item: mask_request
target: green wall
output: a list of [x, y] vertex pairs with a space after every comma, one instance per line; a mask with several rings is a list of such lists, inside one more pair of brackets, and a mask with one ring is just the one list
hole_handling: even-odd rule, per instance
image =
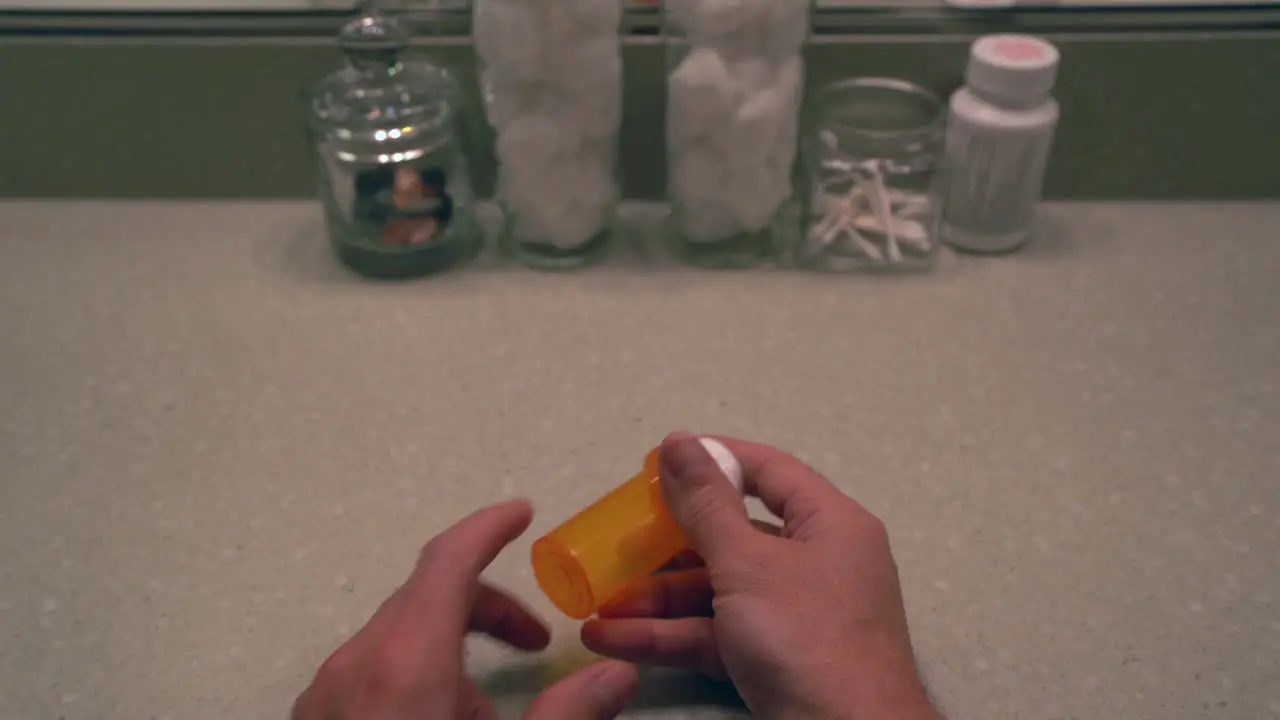
[[[303, 83], [341, 61], [333, 43], [314, 38], [0, 36], [0, 197], [310, 197], [313, 183], [296, 97]], [[1058, 198], [1280, 198], [1280, 32], [1217, 31], [1200, 33], [1071, 33], [1050, 36], [1063, 48], [1063, 62], [1058, 91], [1064, 114], [1046, 191]], [[958, 84], [969, 36], [824, 36], [808, 49], [809, 85], [854, 73], [905, 76], [945, 94]], [[625, 47], [626, 95], [621, 160], [627, 196], [660, 198], [663, 184], [664, 52], [656, 37], [637, 37]], [[464, 39], [424, 41], [419, 48], [456, 68], [471, 90], [467, 140], [480, 189], [487, 194], [493, 181], [492, 138], [479, 116], [471, 51]]]

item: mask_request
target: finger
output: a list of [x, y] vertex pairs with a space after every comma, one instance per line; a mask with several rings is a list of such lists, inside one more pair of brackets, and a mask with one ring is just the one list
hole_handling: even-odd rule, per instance
[[473, 720], [499, 720], [496, 711], [490, 698], [482, 692], [475, 682], [468, 678], [464, 678], [461, 683], [457, 703], [458, 707], [456, 711], [457, 716]]
[[795, 537], [813, 523], [820, 522], [826, 511], [843, 506], [866, 510], [814, 469], [794, 456], [768, 445], [733, 438], [716, 436], [738, 459], [744, 469], [744, 491], [759, 498], [772, 513], [783, 520], [786, 536]]
[[783, 532], [783, 526], [768, 521], [751, 518], [751, 523], [757, 530], [771, 536], [780, 537]]
[[[657, 570], [658, 573], [690, 569], [700, 567], [705, 567], [705, 561], [694, 550], [683, 550]], [[768, 521], [751, 518], [750, 523], [758, 530], [768, 535], [778, 537], [782, 535], [783, 529], [779, 524]]]
[[712, 565], [736, 561], [755, 538], [741, 496], [696, 437], [685, 433], [673, 433], [664, 440], [659, 451], [661, 479], [664, 496], [674, 518], [683, 530], [693, 549]]
[[465, 518], [427, 543], [413, 572], [403, 588], [403, 606], [397, 616], [407, 620], [397, 624], [396, 631], [406, 650], [424, 658], [447, 647], [460, 647], [462, 638], [470, 626], [471, 606], [478, 587], [477, 579], [480, 572], [491, 563], [500, 551], [527, 528], [532, 518], [532, 508], [526, 500], [514, 500], [486, 507]]
[[344, 643], [343, 647], [349, 649], [353, 656], [361, 656], [377, 643], [387, 628], [397, 623], [404, 603], [404, 593], [402, 585], [385, 599], [363, 627]]
[[615, 661], [602, 661], [584, 668], [560, 680], [544, 691], [536, 698], [524, 716], [526, 720], [609, 720], [616, 717], [624, 708], [625, 703], [638, 689], [639, 679], [637, 670], [627, 663]]
[[491, 505], [474, 512], [428, 542], [424, 547], [409, 585], [437, 585], [444, 580], [467, 581], [472, 580], [491, 563], [505, 546], [520, 536], [531, 522], [533, 513], [528, 501], [521, 499]]
[[683, 550], [671, 560], [662, 566], [657, 572], [667, 572], [684, 570], [705, 566], [705, 561], [695, 552], [691, 550]]
[[637, 582], [618, 598], [601, 607], [598, 612], [599, 618], [676, 618], [694, 616], [711, 617], [714, 594], [706, 567], [686, 570], [657, 574]]
[[479, 586], [470, 615], [469, 630], [487, 635], [518, 649], [529, 651], [540, 650], [550, 643], [550, 633], [543, 622], [519, 601], [505, 592], [482, 582]]
[[[677, 556], [660, 568], [658, 572], [686, 569], [705, 566], [705, 561], [693, 550], [683, 550]], [[776, 523], [765, 520], [750, 518], [750, 524], [763, 533], [779, 538], [783, 532], [782, 526]]]
[[713, 621], [708, 618], [654, 619], [593, 619], [582, 626], [581, 639], [585, 647], [593, 652], [609, 657], [636, 663], [664, 666], [694, 671], [718, 678], [728, 677], [718, 651], [713, 629]]
[[315, 682], [305, 689], [295, 701], [290, 712], [290, 720], [311, 720], [315, 718], [323, 718], [324, 709], [320, 695], [321, 690], [317, 689]]

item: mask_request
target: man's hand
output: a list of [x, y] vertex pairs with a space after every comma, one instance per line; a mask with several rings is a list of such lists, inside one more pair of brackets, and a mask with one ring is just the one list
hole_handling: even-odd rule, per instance
[[743, 465], [746, 492], [759, 498], [783, 525], [765, 532], [750, 520], [739, 495], [695, 437], [680, 433], [667, 437], [660, 450], [663, 493], [669, 507], [704, 565], [656, 575], [625, 592], [582, 628], [582, 641], [592, 651], [630, 661], [681, 667], [731, 679], [755, 716], [772, 720], [937, 720], [915, 666], [897, 571], [884, 525], [875, 516], [797, 458], [769, 446], [720, 437]]
[[[521, 535], [531, 522], [533, 509], [526, 501], [512, 501], [481, 509], [427, 543], [410, 578], [384, 602], [367, 624], [324, 662], [312, 683], [294, 703], [292, 720], [490, 720], [497, 717], [491, 702], [463, 672], [464, 637], [470, 632], [483, 633], [523, 651], [543, 650], [550, 641], [549, 631], [532, 613], [511, 596], [479, 580], [479, 575], [506, 545]], [[635, 668], [624, 662], [604, 661], [575, 672], [544, 691], [529, 708], [525, 720], [604, 720], [616, 716], [639, 682]]]

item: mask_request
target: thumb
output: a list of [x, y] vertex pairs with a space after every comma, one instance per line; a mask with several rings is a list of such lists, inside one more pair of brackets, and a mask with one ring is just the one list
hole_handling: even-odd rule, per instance
[[537, 697], [524, 716], [526, 720], [613, 720], [624, 708], [624, 704], [636, 691], [639, 681], [638, 673], [634, 666], [624, 662], [608, 660], [596, 663], [573, 673], [550, 686]]
[[684, 532], [694, 550], [711, 566], [726, 562], [732, 554], [738, 554], [754, 535], [741, 495], [699, 438], [682, 432], [670, 434], [663, 442], [659, 450], [662, 490], [673, 516]]

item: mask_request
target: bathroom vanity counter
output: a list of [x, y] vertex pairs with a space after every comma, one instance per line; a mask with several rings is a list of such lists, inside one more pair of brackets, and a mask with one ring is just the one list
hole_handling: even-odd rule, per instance
[[[424, 540], [481, 504], [523, 494], [537, 505], [535, 524], [488, 572], [550, 617], [556, 637], [548, 654], [528, 659], [478, 640], [469, 661], [510, 718], [554, 674], [583, 661], [574, 623], [552, 615], [526, 563], [530, 540], [637, 470], [646, 450], [674, 427], [749, 436], [797, 452], [887, 521], [901, 568], [918, 653], [929, 685], [950, 718], [1280, 718], [1280, 570], [1280, 204], [1080, 204], [1047, 206], [1045, 242], [1003, 258], [946, 257], [935, 274], [906, 278], [816, 275], [780, 270], [712, 273], [676, 268], [638, 252], [581, 273], [552, 275], [488, 264], [440, 278], [392, 285], [357, 281], [330, 261], [313, 203], [17, 203], [0, 205], [0, 716], [8, 720], [213, 720], [282, 717], [319, 662], [404, 578]], [[628, 718], [722, 717], [738, 713], [724, 688], [679, 675], [651, 673]]]

